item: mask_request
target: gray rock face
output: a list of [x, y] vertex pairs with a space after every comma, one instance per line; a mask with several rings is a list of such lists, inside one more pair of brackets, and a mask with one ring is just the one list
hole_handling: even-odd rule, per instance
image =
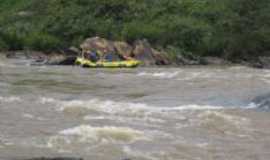
[[254, 103], [256, 104], [258, 109], [261, 110], [266, 111], [270, 111], [270, 93], [268, 94], [256, 97], [253, 101], [253, 103]]
[[84, 41], [80, 46], [81, 49], [83, 50], [87, 50], [89, 51], [94, 50], [99, 51], [104, 53], [105, 52], [115, 53], [115, 48], [113, 42], [103, 38], [97, 37], [92, 37], [94, 38], [89, 38]]
[[76, 59], [78, 54], [74, 51], [62, 51], [62, 53], [52, 53], [48, 54], [43, 52], [35, 51], [11, 51], [13, 52], [8, 52], [6, 53], [6, 57], [12, 59], [19, 59], [26, 60], [30, 61], [32, 65], [74, 65]]
[[143, 62], [144, 66], [163, 65], [165, 65], [172, 64], [166, 54], [153, 49], [149, 42], [146, 39], [142, 40], [138, 40], [133, 43], [133, 45], [131, 45], [125, 42], [121, 41], [110, 41], [103, 38], [97, 37], [92, 37], [94, 38], [89, 38], [84, 41], [80, 46], [82, 50], [87, 51], [99, 51], [100, 56], [102, 57], [106, 56], [106, 53], [111, 53], [109, 54], [113, 55], [113, 60], [117, 61], [118, 60], [132, 59], [133, 58], [139, 60]]
[[124, 58], [125, 57], [131, 57], [132, 55], [133, 47], [127, 43], [122, 41], [118, 41], [114, 42], [114, 45], [117, 52], [120, 56]]
[[224, 65], [231, 64], [229, 62], [221, 58], [215, 57], [203, 57], [201, 60], [201, 64], [206, 65]]
[[201, 64], [199, 59], [198, 59], [194, 57], [191, 57], [187, 58], [189, 57], [185, 57], [182, 55], [177, 55], [176, 59], [176, 63], [179, 65], [200, 65]]
[[262, 66], [262, 68], [269, 69], [270, 69], [270, 57], [260, 57], [259, 60]]
[[153, 51], [150, 44], [145, 40], [139, 40], [134, 42], [134, 48], [133, 53], [132, 53], [134, 58], [138, 60], [143, 61], [145, 66], [155, 65], [156, 63], [156, 62], [153, 56]]

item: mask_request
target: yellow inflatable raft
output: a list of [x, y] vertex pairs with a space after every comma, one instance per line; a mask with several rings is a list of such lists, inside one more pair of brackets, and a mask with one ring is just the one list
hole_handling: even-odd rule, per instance
[[75, 63], [76, 65], [80, 65], [84, 67], [95, 68], [133, 68], [138, 66], [142, 63], [140, 61], [136, 60], [127, 60], [123, 61], [107, 62], [95, 62], [97, 63], [92, 62], [89, 60], [82, 58], [77, 58]]

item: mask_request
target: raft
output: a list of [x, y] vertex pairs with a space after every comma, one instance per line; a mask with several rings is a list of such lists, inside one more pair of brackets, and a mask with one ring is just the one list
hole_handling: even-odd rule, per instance
[[122, 61], [108, 62], [96, 62], [96, 63], [84, 58], [77, 58], [75, 62], [76, 65], [80, 65], [84, 67], [93, 68], [133, 68], [138, 67], [141, 63], [141, 61], [135, 60], [126, 60]]

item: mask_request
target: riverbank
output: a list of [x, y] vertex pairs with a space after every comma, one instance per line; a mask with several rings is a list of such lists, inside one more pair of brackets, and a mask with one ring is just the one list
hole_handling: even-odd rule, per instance
[[[180, 55], [180, 56], [174, 58], [170, 58], [166, 59], [166, 64], [159, 63], [149, 64], [149, 59], [142, 60], [144, 63], [143, 67], [171, 67], [194, 66], [233, 66], [237, 65], [251, 67], [253, 68], [270, 69], [270, 57], [259, 57], [252, 59], [247, 60], [243, 60], [231, 61], [217, 57], [209, 57], [211, 56], [203, 57], [192, 57], [184, 56]], [[47, 53], [40, 51], [22, 51], [24, 50], [16, 51], [10, 51], [0, 52], [0, 55], [9, 59], [26, 60], [30, 61], [30, 65], [74, 65], [76, 58], [80, 56], [80, 52], [71, 48], [64, 51]]]
[[114, 41], [99, 37], [91, 37], [84, 40], [80, 45], [75, 47], [71, 47], [64, 49], [53, 50], [45, 52], [43, 51], [23, 50], [19, 51], [8, 51], [3, 53], [7, 58], [18, 59], [25, 59], [31, 61], [30, 65], [75, 65], [76, 59], [84, 54], [85, 57], [90, 53], [95, 53], [102, 61], [102, 57], [106, 57], [109, 56], [112, 61], [117, 61], [133, 59], [137, 60], [142, 62], [141, 66], [145, 67], [172, 66], [176, 67], [185, 66], [204, 65], [221, 66], [240, 65], [257, 68], [270, 68], [270, 57], [262, 56], [243, 58], [231, 59], [227, 59], [219, 57], [209, 56], [197, 56], [193, 54], [189, 53], [182, 53], [181, 51], [174, 48], [166, 49], [159, 47], [154, 47], [145, 39], [135, 41], [130, 43], [123, 41]]

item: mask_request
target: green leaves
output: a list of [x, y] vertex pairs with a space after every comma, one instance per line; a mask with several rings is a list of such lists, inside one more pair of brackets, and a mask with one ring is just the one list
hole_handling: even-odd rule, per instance
[[110, 39], [123, 40], [130, 42], [139, 39], [147, 38], [152, 44], [161, 48], [167, 48], [171, 46], [187, 53], [191, 53], [199, 55], [205, 55], [220, 56], [228, 58], [236, 58], [246, 56], [258, 56], [270, 49], [270, 5], [269, 0], [228, 0], [224, 1], [214, 0], [45, 0], [1, 0], [0, 5], [0, 34], [0, 45], [2, 49], [15, 49], [30, 48], [44, 50], [49, 50], [61, 47], [67, 47], [71, 45], [79, 45], [84, 38], [95, 36], [99, 36]]

